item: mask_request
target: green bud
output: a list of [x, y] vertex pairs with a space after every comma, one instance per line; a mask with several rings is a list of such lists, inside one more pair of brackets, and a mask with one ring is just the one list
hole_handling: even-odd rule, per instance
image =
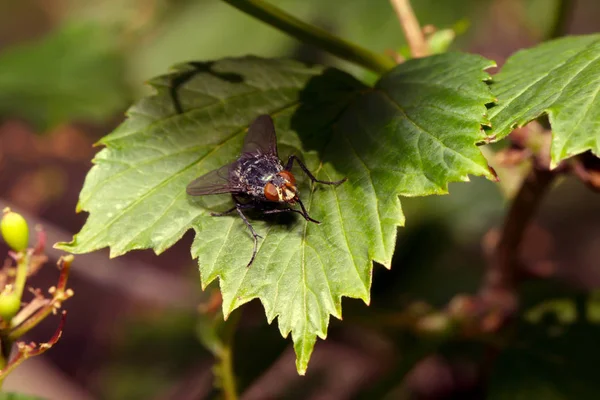
[[21, 300], [19, 296], [14, 295], [14, 293], [9, 294], [5, 294], [0, 296], [0, 316], [3, 320], [7, 322], [11, 320], [15, 316], [19, 310], [21, 305]]
[[29, 232], [26, 220], [19, 214], [11, 211], [8, 207], [3, 210], [3, 216], [0, 222], [0, 229], [2, 236], [7, 244], [15, 251], [19, 252], [25, 250], [28, 246]]

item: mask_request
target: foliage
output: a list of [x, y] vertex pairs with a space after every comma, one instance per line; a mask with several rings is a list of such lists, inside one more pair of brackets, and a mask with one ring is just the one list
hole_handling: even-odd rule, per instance
[[92, 120], [99, 121], [108, 118], [125, 105], [123, 94], [125, 87], [123, 76], [123, 65], [118, 50], [115, 32], [89, 23], [70, 23], [62, 26], [56, 31], [39, 41], [21, 45], [5, 50], [0, 56], [0, 117], [11, 115], [26, 119], [42, 129], [50, 128], [59, 123], [72, 120]]
[[548, 113], [553, 130], [551, 153], [551, 165], [555, 167], [562, 160], [589, 150], [600, 156], [600, 143], [597, 130], [600, 113], [600, 78], [600, 35], [589, 35], [556, 39], [530, 49], [521, 51], [510, 57], [500, 73], [494, 77], [493, 90], [497, 98], [497, 105], [490, 110], [490, 114], [495, 135], [499, 139], [509, 134], [515, 127], [524, 125], [544, 113]]
[[[396, 227], [404, 222], [396, 195], [415, 196], [446, 192], [449, 181], [466, 180], [469, 173], [490, 176], [486, 162], [474, 143], [483, 141], [484, 104], [491, 100], [482, 70], [491, 63], [475, 56], [450, 54], [404, 63], [388, 73], [371, 89], [337, 70], [308, 67], [296, 63], [249, 58], [183, 66], [173, 74], [152, 81], [159, 94], [142, 101], [129, 112], [130, 117], [117, 131], [101, 140], [108, 147], [98, 154], [81, 196], [79, 208], [91, 212], [87, 224], [71, 243], [61, 248], [77, 253], [110, 246], [112, 256], [137, 248], [154, 248], [158, 253], [169, 247], [191, 227], [197, 232], [192, 251], [199, 259], [203, 287], [220, 276], [226, 317], [236, 307], [258, 297], [264, 304], [269, 321], [278, 316], [282, 335], [293, 334], [300, 372], [305, 370], [317, 335], [325, 338], [329, 314], [341, 318], [341, 296], [357, 297], [369, 302], [372, 260], [390, 266]], [[325, 222], [320, 227], [297, 219], [274, 225], [272, 220], [254, 224], [263, 237], [256, 261], [250, 269], [245, 268], [253, 245], [240, 218], [212, 218], [208, 210], [185, 196], [185, 187], [193, 178], [234, 160], [239, 152], [245, 129], [256, 115], [270, 113], [276, 122], [280, 145], [288, 153], [300, 154], [319, 179], [334, 180], [347, 176], [349, 182], [336, 188], [310, 188], [305, 181], [301, 190], [312, 216]], [[151, 225], [132, 232], [131, 221], [143, 219]], [[169, 136], [156, 135], [160, 131], [169, 131]]]
[[[77, 210], [89, 213], [87, 222], [71, 242], [55, 246], [79, 254], [109, 247], [111, 258], [142, 248], [161, 254], [173, 246], [190, 230], [195, 232], [190, 254], [198, 260], [202, 289], [211, 290], [210, 304], [201, 306], [195, 338], [214, 356], [214, 387], [233, 399], [284, 351], [272, 343], [267, 356], [246, 343], [238, 351], [236, 334], [242, 305], [258, 298], [270, 325], [276, 318], [281, 336], [292, 338], [298, 373], [305, 374], [317, 337], [324, 339], [331, 326], [364, 326], [389, 339], [402, 355], [365, 398], [409, 396], [406, 376], [433, 356], [468, 359], [479, 371], [477, 385], [491, 398], [592, 398], [598, 388], [592, 371], [599, 354], [585, 354], [577, 349], [594, 347], [599, 307], [585, 290], [559, 297], [560, 290], [541, 292], [533, 308], [522, 283], [526, 278], [545, 283], [557, 273], [549, 244], [542, 253], [534, 236], [545, 238], [545, 229], [529, 224], [546, 194], [564, 176], [574, 176], [600, 192], [600, 79], [600, 35], [561, 37], [569, 2], [558, 0], [545, 7], [544, 23], [533, 28], [555, 38], [514, 53], [492, 78], [485, 71], [496, 63], [474, 54], [448, 52], [471, 20], [462, 19], [477, 2], [413, 2], [421, 22], [437, 24], [421, 28], [407, 0], [389, 3], [358, 0], [341, 7], [337, 2], [283, 0], [275, 6], [262, 0], [225, 0], [221, 2], [151, 1], [146, 14], [122, 12], [121, 2], [110, 0], [101, 9], [119, 15], [121, 37], [90, 23], [66, 24], [42, 41], [10, 49], [0, 56], [0, 115], [26, 118], [43, 127], [69, 120], [105, 120], [120, 109], [129, 92], [124, 82], [124, 63], [139, 85], [148, 74], [162, 74], [148, 82], [151, 90], [129, 109], [125, 121], [104, 138], [80, 194]], [[235, 214], [216, 218], [210, 214], [231, 208], [231, 196], [189, 197], [184, 188], [194, 179], [238, 158], [249, 124], [262, 113], [270, 115], [275, 123], [281, 160], [296, 154], [320, 180], [348, 179], [337, 187], [315, 184], [295, 165], [301, 198], [318, 226], [293, 214], [263, 215], [249, 210], [248, 217], [261, 238], [255, 262], [247, 268], [254, 242], [244, 222]], [[113, 393], [139, 395], [164, 388], [167, 380], [129, 386], [128, 375], [139, 371], [148, 380], [155, 370], [138, 366], [145, 349], [136, 349], [136, 363], [119, 365], [115, 374], [126, 376]], [[0, 298], [0, 313], [6, 320], [18, 317], [26, 258], [16, 258], [17, 292]], [[505, 222], [491, 221], [500, 212], [499, 192], [508, 194]], [[190, 351], [169, 360], [182, 367], [197, 355]], [[285, 52], [316, 63], [271, 57]], [[481, 240], [484, 254], [462, 248]], [[165, 73], [166, 63], [195, 57]], [[273, 27], [302, 42], [293, 49], [291, 39], [272, 30]], [[192, 320], [180, 329], [188, 335]], [[5, 326], [3, 335], [10, 338], [11, 327]], [[502, 227], [484, 234], [494, 223]], [[491, 186], [502, 188], [490, 197]], [[323, 22], [320, 15], [336, 15]]]

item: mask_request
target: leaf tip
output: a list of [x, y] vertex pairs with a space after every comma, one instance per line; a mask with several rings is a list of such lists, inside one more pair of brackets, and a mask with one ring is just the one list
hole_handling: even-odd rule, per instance
[[59, 250], [70, 252], [73, 242], [58, 242], [52, 245], [53, 248]]
[[307, 370], [308, 364], [308, 362], [310, 358], [310, 353], [307, 358], [297, 355], [296, 362], [296, 367], [297, 371], [300, 376], [305, 376]]
[[[496, 68], [498, 66], [495, 60], [493, 60], [487, 59], [488, 62], [486, 66], [483, 67], [483, 69], [484, 71], [492, 68]], [[491, 81], [491, 76], [490, 79]]]
[[[121, 248], [110, 247], [109, 250], [109, 259], [112, 259], [120, 256], [124, 254], [129, 250], [133, 250], [136, 248], [134, 247], [129, 249], [125, 249]], [[92, 250], [96, 250], [96, 247], [95, 249]]]

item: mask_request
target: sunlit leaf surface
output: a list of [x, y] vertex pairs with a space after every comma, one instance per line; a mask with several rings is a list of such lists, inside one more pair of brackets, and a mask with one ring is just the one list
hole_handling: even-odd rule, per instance
[[590, 150], [596, 155], [600, 154], [600, 35], [588, 35], [562, 38], [542, 44], [536, 47], [521, 51], [510, 57], [499, 74], [495, 75], [491, 88], [498, 100], [497, 105], [489, 111], [495, 136], [499, 139], [509, 134], [514, 127], [522, 126], [543, 114], [548, 114], [552, 128], [551, 162], [553, 167], [566, 158]]

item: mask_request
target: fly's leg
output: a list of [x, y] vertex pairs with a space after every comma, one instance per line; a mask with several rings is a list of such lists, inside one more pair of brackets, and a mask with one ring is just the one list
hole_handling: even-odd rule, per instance
[[219, 217], [220, 216], [225, 216], [235, 211], [239, 208], [246, 209], [250, 208], [254, 208], [256, 206], [252, 203], [242, 203], [235, 194], [232, 194], [232, 198], [235, 204], [233, 207], [225, 211], [221, 212], [211, 212], [210, 215]]
[[247, 204], [240, 203], [236, 203], [236, 206], [233, 207], [225, 211], [221, 212], [211, 212], [210, 215], [219, 217], [220, 216], [224, 216], [229, 214], [238, 209], [246, 209], [253, 208], [256, 206], [255, 205], [251, 203]]
[[213, 212], [209, 215], [214, 216], [224, 216], [236, 211], [249, 229], [253, 237], [254, 243], [253, 253], [251, 258], [247, 266], [248, 268], [252, 264], [256, 256], [258, 248], [258, 238], [262, 238], [254, 229], [242, 211], [244, 209], [254, 208], [256, 204], [250, 203], [241, 203], [239, 199], [234, 195], [232, 194], [235, 206], [225, 211], [221, 212]]
[[301, 211], [289, 208], [285, 209], [278, 209], [266, 210], [262, 212], [265, 214], [273, 214], [287, 212], [293, 212], [297, 213], [301, 215], [308, 221], [320, 224], [320, 222], [311, 218], [305, 210], [303, 205], [301, 205], [303, 211]]
[[306, 220], [309, 221], [319, 224], [320, 224], [320, 222], [314, 219], [309, 216], [307, 211], [304, 205], [300, 199], [298, 197], [297, 202], [300, 204], [302, 211], [301, 213]]
[[222, 212], [211, 212], [210, 215], [213, 216], [224, 216], [229, 214], [237, 209], [237, 206], [232, 207], [232, 208]]
[[308, 169], [304, 164], [298, 157], [294, 155], [290, 155], [286, 164], [285, 170], [290, 171], [293, 165], [294, 159], [298, 163], [301, 168], [313, 182], [330, 185], [338, 185], [346, 181], [347, 179], [346, 177], [341, 180], [337, 181], [324, 181], [316, 179], [312, 173]]
[[247, 266], [248, 268], [252, 264], [256, 256], [257, 252], [258, 244], [258, 240], [261, 236], [257, 234], [248, 220], [242, 211], [244, 204], [236, 204], [236, 208], [237, 212], [249, 229], [253, 237], [254, 243], [253, 253], [251, 258]]

